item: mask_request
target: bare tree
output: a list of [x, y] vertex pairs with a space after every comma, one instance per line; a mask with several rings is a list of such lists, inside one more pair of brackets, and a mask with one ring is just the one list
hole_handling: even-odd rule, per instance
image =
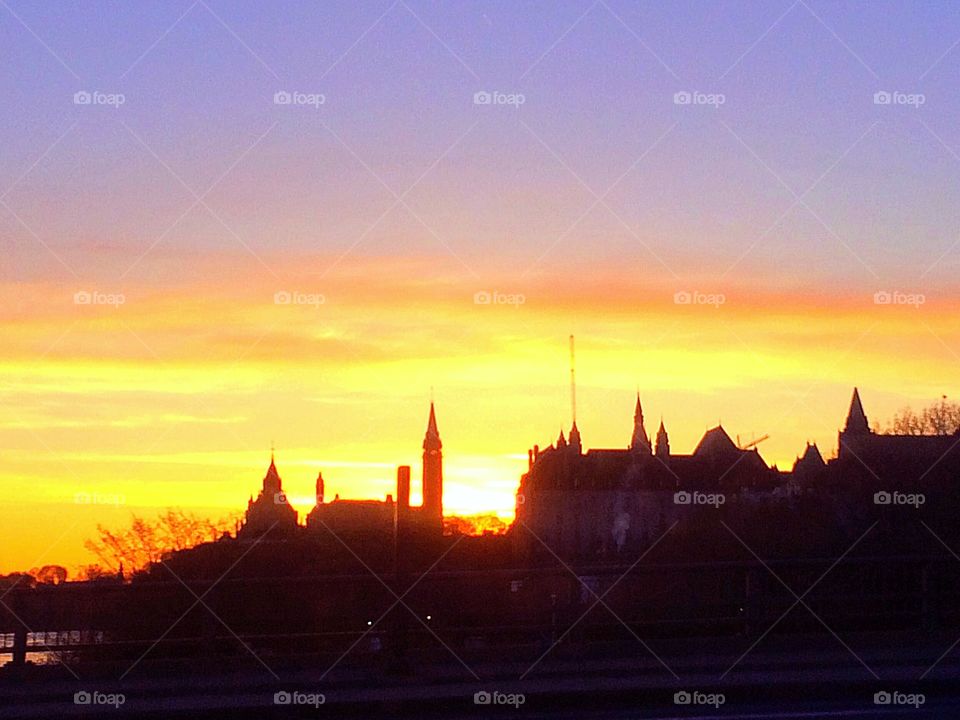
[[116, 578], [116, 572], [112, 573], [97, 564], [92, 564], [88, 565], [82, 566], [75, 573], [80, 580], [87, 581], [100, 580], [106, 578]]
[[951, 435], [960, 430], [960, 403], [952, 402], [944, 394], [939, 401], [935, 402], [924, 408], [918, 413], [909, 407], [905, 407], [895, 415], [887, 430], [889, 434], [908, 435]]
[[129, 526], [115, 532], [101, 525], [97, 525], [98, 537], [85, 543], [85, 547], [97, 556], [103, 567], [114, 573], [121, 571], [128, 575], [145, 568], [152, 563], [158, 562], [167, 553], [189, 548], [204, 542], [216, 540], [234, 527], [235, 517], [228, 516], [215, 521], [188, 513], [178, 509], [167, 509], [153, 521], [133, 515]]

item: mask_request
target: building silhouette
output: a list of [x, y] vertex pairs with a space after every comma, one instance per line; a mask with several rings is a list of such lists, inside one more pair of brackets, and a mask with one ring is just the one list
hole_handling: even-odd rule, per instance
[[262, 482], [262, 487], [256, 499], [251, 496], [242, 524], [238, 530], [238, 537], [244, 538], [257, 537], [267, 534], [278, 535], [294, 530], [298, 524], [298, 513], [289, 503], [282, 489], [282, 481], [275, 464], [274, 455], [271, 451], [271, 461]]
[[[623, 449], [585, 449], [575, 420], [566, 436], [562, 428], [555, 443], [543, 449], [536, 445], [528, 451], [528, 468], [517, 489], [516, 522], [532, 532], [514, 534], [529, 545], [541, 542], [564, 557], [605, 558], [641, 550], [671, 525], [708, 503], [742, 506], [793, 500], [812, 493], [822, 498], [852, 497], [861, 491], [891, 490], [932, 492], [955, 486], [960, 473], [960, 432], [945, 436], [881, 434], [871, 429], [858, 391], [855, 387], [843, 428], [838, 433], [838, 455], [827, 462], [817, 446], [808, 442], [788, 472], [767, 465], [755, 446], [739, 447], [721, 425], [708, 429], [689, 455], [673, 452], [666, 426], [662, 417], [654, 440], [647, 434], [642, 403], [638, 393], [629, 442]], [[326, 498], [324, 477], [318, 473], [315, 484], [316, 502], [304, 521], [307, 532], [356, 532], [390, 535], [397, 522], [439, 536], [443, 531], [443, 485], [442, 446], [434, 405], [431, 401], [422, 448], [422, 506], [410, 506], [410, 467], [398, 467], [396, 492], [383, 500]], [[238, 536], [243, 539], [257, 538], [268, 532], [279, 536], [299, 529], [297, 512], [289, 505], [273, 457], [257, 497], [251, 497]]]
[[[383, 501], [372, 499], [341, 499], [338, 494], [329, 502], [325, 496], [325, 481], [321, 471], [315, 480], [315, 504], [306, 517], [306, 530], [319, 533], [336, 532], [391, 533], [398, 516], [407, 523], [433, 533], [441, 534], [443, 527], [443, 492], [442, 443], [438, 428], [434, 405], [431, 401], [426, 432], [423, 442], [422, 491], [423, 502], [420, 507], [410, 507], [410, 466], [398, 467], [396, 501], [393, 494], [388, 494]], [[268, 533], [278, 535], [298, 529], [297, 513], [290, 505], [282, 490], [281, 481], [271, 454], [271, 462], [261, 490], [256, 499], [251, 498], [238, 534], [241, 539], [253, 539]]]
[[960, 455], [960, 429], [950, 435], [903, 435], [879, 433], [871, 430], [861, 400], [858, 389], [854, 388], [850, 406], [844, 428], [838, 434], [838, 458], [844, 465], [853, 467], [860, 466], [873, 475], [886, 480], [914, 484], [921, 476], [940, 475], [948, 473], [957, 466]]
[[672, 454], [668, 433], [661, 419], [654, 450], [645, 429], [643, 408], [638, 394], [630, 443], [625, 449], [590, 449], [583, 453], [580, 433], [575, 424], [571, 428], [569, 441], [565, 440], [562, 430], [556, 443], [543, 450], [538, 445], [529, 451], [528, 471], [521, 477], [515, 520], [532, 532], [516, 534], [531, 549], [541, 541], [562, 556], [602, 557], [639, 548], [659, 535], [688, 508], [682, 501], [694, 493], [730, 492], [732, 488], [760, 491], [776, 487], [782, 480], [782, 473], [767, 466], [755, 448], [747, 450], [739, 448], [720, 425], [707, 431], [691, 455]]
[[706, 431], [691, 455], [673, 454], [666, 428], [661, 419], [653, 451], [645, 428], [642, 405], [638, 394], [631, 438], [626, 449], [581, 449], [579, 432], [572, 428], [569, 442], [561, 432], [557, 442], [544, 450], [536, 446], [528, 452], [528, 470], [521, 478], [516, 507], [516, 522], [532, 532], [515, 534], [527, 554], [543, 543], [562, 556], [597, 559], [640, 550], [662, 534], [668, 526], [696, 511], [698, 505], [714, 503], [735, 507], [794, 500], [810, 492], [820, 497], [869, 497], [874, 491], [952, 492], [960, 475], [960, 432], [945, 436], [881, 434], [870, 429], [858, 390], [854, 390], [845, 424], [838, 436], [838, 457], [826, 462], [817, 445], [808, 443], [789, 472], [768, 466], [755, 447], [740, 448], [720, 425]]
[[431, 401], [428, 424], [423, 444], [422, 469], [423, 499], [421, 513], [421, 520], [426, 523], [441, 527], [443, 514], [442, 505], [443, 483], [442, 462], [442, 444], [437, 426], [434, 405]]

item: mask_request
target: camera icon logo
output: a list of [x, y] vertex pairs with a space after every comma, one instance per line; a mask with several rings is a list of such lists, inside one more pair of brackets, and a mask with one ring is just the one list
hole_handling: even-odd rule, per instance
[[890, 492], [884, 491], [879, 491], [874, 494], [874, 503], [877, 505], [890, 505], [892, 502], [892, 496]]
[[274, 293], [274, 303], [278, 305], [287, 305], [291, 304], [292, 300], [292, 294], [288, 291], [278, 291]]
[[79, 105], [90, 105], [92, 102], [92, 96], [90, 92], [86, 91], [79, 91], [73, 94], [73, 100], [74, 104]]
[[678, 505], [687, 505], [691, 504], [692, 497], [690, 493], [686, 491], [680, 491], [674, 494], [674, 503]]
[[887, 705], [891, 704], [892, 700], [892, 695], [887, 691], [880, 691], [875, 693], [873, 698], [874, 704], [879, 705]]
[[492, 303], [492, 294], [487, 291], [479, 291], [474, 294], [474, 303], [478, 305], [488, 305]]
[[674, 703], [678, 705], [687, 705], [691, 704], [692, 700], [692, 695], [687, 691], [679, 691], [674, 694]]
[[288, 105], [292, 103], [292, 97], [291, 93], [281, 90], [274, 93], [273, 100], [275, 105]]
[[673, 100], [674, 104], [679, 105], [688, 105], [692, 103], [692, 94], [687, 91], [679, 91], [673, 94]]
[[492, 702], [492, 695], [487, 691], [479, 691], [474, 694], [474, 705], [490, 705]]
[[275, 705], [288, 705], [292, 703], [292, 696], [290, 692], [284, 691], [279, 691], [274, 694], [273, 701]]
[[887, 305], [892, 303], [892, 294], [888, 291], [879, 291], [874, 294], [874, 303], [880, 305]]
[[680, 305], [688, 305], [692, 303], [692, 294], [687, 291], [679, 291], [674, 294], [674, 303]]
[[473, 98], [473, 103], [476, 105], [490, 105], [492, 102], [492, 96], [490, 92], [484, 91], [479, 91], [474, 93]]
[[892, 96], [890, 92], [886, 91], [876, 91], [873, 96], [873, 101], [875, 105], [887, 105], [891, 104], [892, 100]]
[[92, 300], [92, 294], [87, 291], [79, 291], [74, 294], [73, 298], [75, 304], [80, 305], [87, 305], [91, 304]]
[[87, 691], [79, 691], [74, 694], [73, 699], [74, 704], [79, 705], [87, 705], [91, 704], [92, 700], [91, 694]]

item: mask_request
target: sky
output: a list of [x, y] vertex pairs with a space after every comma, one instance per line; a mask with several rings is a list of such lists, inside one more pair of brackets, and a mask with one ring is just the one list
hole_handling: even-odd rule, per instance
[[316, 472], [323, 470], [328, 496], [381, 498], [392, 491], [397, 464], [414, 465], [414, 501], [430, 397], [434, 397], [444, 446], [446, 511], [510, 515], [529, 447], [548, 444], [570, 426], [568, 335], [577, 336], [578, 422], [586, 447], [626, 447], [639, 390], [651, 435], [663, 417], [674, 453], [690, 452], [706, 429], [720, 423], [743, 442], [769, 434], [758, 448], [769, 463], [788, 468], [809, 440], [830, 456], [854, 386], [859, 386], [870, 421], [885, 424], [899, 408], [956, 395], [960, 371], [960, 93], [960, 12], [947, 2], [515, 2], [32, 2], [4, 0], [0, 6], [0, 430], [0, 573], [55, 562], [71, 567], [93, 560], [82, 546], [100, 524], [123, 526], [131, 515], [176, 506], [215, 516], [241, 510], [260, 485], [273, 443], [280, 473], [298, 511], [310, 509]]

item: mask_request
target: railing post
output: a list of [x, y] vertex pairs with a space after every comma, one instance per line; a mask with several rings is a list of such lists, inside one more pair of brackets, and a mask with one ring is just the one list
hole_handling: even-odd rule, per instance
[[926, 631], [930, 631], [936, 628], [937, 622], [937, 611], [935, 599], [931, 596], [930, 581], [930, 562], [928, 561], [923, 563], [921, 570], [921, 605], [920, 612], [921, 628]]
[[[203, 618], [201, 628], [201, 641], [200, 655], [204, 658], [211, 658], [217, 654], [216, 638], [219, 628], [219, 622], [216, 614], [219, 609], [218, 586], [209, 587], [203, 603], [197, 603]], [[205, 597], [201, 592], [200, 598]]]
[[751, 635], [755, 632], [762, 610], [760, 606], [760, 579], [758, 571], [754, 568], [750, 567], [744, 569], [743, 626], [745, 635]]
[[12, 665], [18, 667], [24, 666], [26, 662], [27, 652], [27, 643], [28, 627], [19, 619], [23, 616], [25, 603], [22, 591], [14, 591], [12, 596], [13, 616], [15, 627], [12, 660]]

